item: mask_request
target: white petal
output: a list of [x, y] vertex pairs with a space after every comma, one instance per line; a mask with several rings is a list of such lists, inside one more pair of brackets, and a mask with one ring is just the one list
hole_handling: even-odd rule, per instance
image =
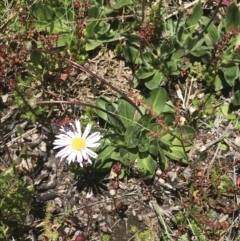
[[65, 157], [69, 156], [72, 152], [72, 151], [69, 147], [65, 147], [65, 148], [58, 152], [56, 156], [57, 157], [65, 158]]
[[102, 137], [99, 132], [96, 132], [92, 134], [87, 138], [86, 137], [86, 141], [89, 143], [93, 143], [99, 141]]
[[65, 141], [67, 140], [55, 140], [53, 143], [53, 145], [60, 146], [68, 146], [66, 145], [70, 146], [72, 139], [70, 140]]
[[87, 153], [85, 149], [84, 148], [81, 152], [82, 155], [84, 160], [87, 160], [88, 158], [88, 157]]
[[76, 136], [76, 134], [74, 132], [70, 131], [67, 133], [71, 138], [77, 137]]
[[75, 120], [75, 124], [77, 131], [81, 137], [81, 125], [79, 120]]
[[87, 147], [93, 148], [91, 147], [95, 148], [93, 147], [100, 147], [98, 146], [102, 143], [89, 143], [91, 144], [87, 143]]
[[87, 124], [87, 125], [83, 134], [82, 138], [85, 139], [86, 139], [86, 138], [90, 132], [91, 128], [91, 124]]
[[62, 139], [68, 139], [72, 138], [70, 137], [66, 134], [60, 134], [55, 136], [57, 137], [55, 138]]
[[79, 152], [77, 154], [77, 160], [79, 164], [82, 164], [83, 160], [82, 154], [83, 153]]
[[81, 162], [79, 163], [82, 168], [83, 168], [83, 163]]
[[68, 157], [67, 160], [70, 161], [74, 162], [76, 158], [76, 154], [77, 156], [76, 152], [72, 152]]
[[90, 158], [88, 158], [88, 163], [92, 164], [92, 160], [91, 162]]
[[94, 158], [97, 158], [98, 155], [96, 153], [91, 150], [87, 148], [85, 148], [85, 150], [87, 154], [88, 155]]

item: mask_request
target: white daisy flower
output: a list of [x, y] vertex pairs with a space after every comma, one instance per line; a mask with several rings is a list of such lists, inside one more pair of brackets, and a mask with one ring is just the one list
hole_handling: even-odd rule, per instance
[[91, 164], [92, 162], [89, 157], [96, 158], [97, 158], [97, 154], [88, 148], [98, 147], [101, 143], [97, 143], [102, 137], [99, 132], [95, 132], [88, 136], [90, 132], [91, 128], [90, 124], [87, 125], [83, 134], [82, 136], [80, 121], [79, 120], [75, 120], [75, 125], [71, 124], [71, 128], [63, 127], [59, 130], [63, 133], [56, 136], [57, 138], [53, 143], [53, 145], [55, 145], [54, 149], [60, 148], [64, 148], [58, 152], [56, 156], [56, 157], [60, 157], [62, 162], [63, 157], [67, 159], [69, 164], [77, 160], [81, 167], [83, 166], [83, 160], [89, 161], [87, 162]]

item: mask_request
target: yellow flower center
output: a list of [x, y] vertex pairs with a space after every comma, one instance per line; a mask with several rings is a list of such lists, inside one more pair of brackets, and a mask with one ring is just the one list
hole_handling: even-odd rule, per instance
[[74, 138], [71, 143], [71, 145], [72, 149], [77, 150], [81, 150], [85, 148], [86, 146], [86, 142], [83, 138], [77, 137], [78, 138]]

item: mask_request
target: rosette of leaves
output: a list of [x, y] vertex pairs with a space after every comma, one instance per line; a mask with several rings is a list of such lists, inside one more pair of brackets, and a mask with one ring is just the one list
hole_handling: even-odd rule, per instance
[[[150, 92], [148, 96], [143, 99], [146, 105], [137, 108], [122, 97], [115, 103], [105, 98], [99, 98], [96, 102], [96, 106], [106, 111], [97, 110], [97, 113], [102, 120], [104, 120], [106, 127], [102, 148], [97, 159], [94, 164], [94, 168], [98, 170], [105, 170], [110, 168], [114, 162], [118, 161], [122, 163], [125, 171], [130, 170], [144, 179], [149, 179], [153, 177], [158, 163], [165, 168], [168, 164], [169, 159], [188, 163], [187, 151], [191, 148], [191, 142], [196, 132], [190, 127], [184, 125], [180, 126], [176, 124], [176, 118], [174, 108], [171, 102], [167, 101], [167, 92], [162, 88], [157, 88]], [[158, 117], [161, 118], [162, 124], [157, 124]], [[151, 107], [151, 114], [149, 114], [148, 107]]]
[[[133, 82], [135, 88], [147, 87], [149, 90], [153, 90], [164, 82], [177, 80], [180, 78], [184, 80], [183, 76], [186, 78], [193, 78], [202, 85], [206, 86], [210, 93], [214, 94], [213, 90], [218, 91], [228, 91], [233, 88], [235, 92], [232, 101], [232, 105], [240, 105], [240, 74], [239, 70], [240, 56], [240, 10], [234, 2], [227, 9], [226, 14], [221, 22], [216, 22], [215, 16], [209, 17], [203, 15], [206, 15], [200, 0], [194, 7], [192, 13], [187, 17], [184, 16], [183, 12], [179, 11], [177, 21], [172, 18], [164, 20], [162, 31], [159, 38], [153, 38], [152, 42], [143, 49], [140, 46], [140, 37], [138, 33], [124, 34], [126, 44], [121, 47], [122, 54], [127, 61], [137, 65], [137, 70]], [[150, 23], [156, 30], [156, 27], [150, 18]]]

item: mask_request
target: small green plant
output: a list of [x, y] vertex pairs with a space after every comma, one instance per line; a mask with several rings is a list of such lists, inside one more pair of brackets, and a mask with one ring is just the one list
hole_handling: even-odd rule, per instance
[[52, 228], [52, 218], [54, 210], [54, 206], [50, 202], [47, 204], [46, 211], [44, 221], [44, 236], [45, 236], [47, 240], [57, 241], [59, 236], [58, 232], [57, 231], [53, 231]]
[[151, 230], [139, 231], [137, 227], [136, 226], [132, 226], [131, 228], [131, 232], [134, 236], [134, 241], [153, 241], [155, 240], [153, 231]]
[[24, 183], [20, 178], [15, 167], [10, 167], [0, 172], [0, 240], [6, 240], [11, 237], [19, 238], [24, 236], [25, 230], [25, 223], [26, 217], [29, 213], [31, 209], [31, 201], [33, 197], [33, 190]]
[[106, 234], [105, 233], [102, 237], [102, 241], [110, 241], [110, 237], [111, 239], [110, 235]]
[[191, 127], [179, 124], [180, 116], [178, 111], [178, 107], [173, 107], [172, 103], [167, 101], [167, 92], [162, 88], [156, 88], [149, 93], [146, 97], [141, 96], [135, 93], [129, 93], [137, 107], [123, 98], [119, 98], [118, 102], [114, 103], [105, 98], [99, 98], [95, 105], [105, 111], [97, 110], [97, 114], [106, 122], [107, 128], [105, 132], [102, 148], [96, 161], [93, 166], [99, 170], [109, 168], [114, 161], [120, 161], [126, 168], [130, 166], [133, 171], [144, 179], [148, 179], [154, 176], [158, 161], [165, 168], [168, 164], [168, 158], [187, 163], [188, 161], [187, 152], [191, 146], [195, 133]]

